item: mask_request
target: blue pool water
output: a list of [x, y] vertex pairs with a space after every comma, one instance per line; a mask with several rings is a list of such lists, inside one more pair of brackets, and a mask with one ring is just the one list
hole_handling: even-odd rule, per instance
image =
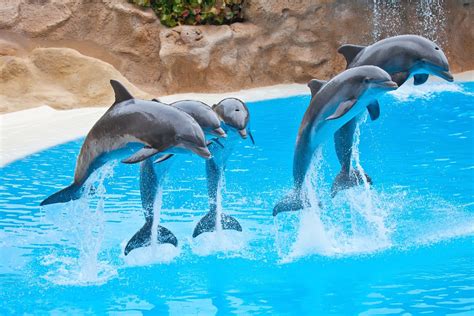
[[0, 314], [47, 313], [88, 314], [104, 313], [157, 314], [271, 313], [276, 314], [456, 314], [473, 315], [474, 308], [474, 83], [451, 84], [434, 83], [416, 87], [407, 85], [381, 99], [381, 119], [362, 124], [359, 149], [361, 164], [375, 182], [371, 190], [360, 187], [345, 191], [333, 200], [328, 198], [331, 181], [339, 170], [332, 143], [328, 143], [317, 161], [310, 187], [322, 201], [323, 209], [316, 207], [297, 213], [281, 213], [275, 221], [271, 214], [275, 202], [290, 189], [293, 150], [298, 127], [309, 101], [307, 96], [250, 103], [251, 121], [256, 147], [245, 141], [229, 161], [223, 198], [223, 210], [237, 218], [245, 230], [241, 233], [228, 231], [204, 234], [193, 241], [191, 237], [194, 226], [207, 209], [207, 195], [203, 160], [193, 156], [180, 157], [175, 163], [164, 189], [162, 223], [178, 237], [180, 247], [161, 245], [135, 250], [126, 257], [122, 255], [124, 245], [143, 224], [138, 185], [138, 165], [107, 165], [96, 177], [96, 196], [72, 203], [55, 205], [42, 209], [37, 205], [47, 196], [70, 183], [82, 139], [57, 146], [7, 165], [0, 170]]

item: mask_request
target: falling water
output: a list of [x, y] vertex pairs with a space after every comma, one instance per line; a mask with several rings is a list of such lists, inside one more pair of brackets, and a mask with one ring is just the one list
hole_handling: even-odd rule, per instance
[[394, 36], [402, 33], [401, 29], [402, 25], [402, 6], [399, 0], [373, 0], [373, 18], [372, 37], [373, 41], [377, 41], [382, 39], [385, 37]]
[[[373, 0], [372, 5], [372, 40], [377, 41], [387, 37], [408, 33], [422, 35], [434, 41], [443, 47], [446, 41], [446, 23], [447, 19], [444, 4], [444, 0], [419, 0], [414, 3], [410, 2], [403, 2], [400, 0]], [[413, 12], [417, 13], [414, 16]]]
[[446, 40], [446, 36], [445, 31], [447, 19], [443, 4], [444, 4], [444, 0], [417, 0], [417, 6], [416, 11], [419, 18], [419, 22], [418, 27], [422, 35], [432, 40], [441, 46], [444, 46]]

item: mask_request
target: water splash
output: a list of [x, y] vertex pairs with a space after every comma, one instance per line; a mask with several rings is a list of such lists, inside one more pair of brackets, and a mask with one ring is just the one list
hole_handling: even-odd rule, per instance
[[53, 268], [44, 277], [55, 284], [70, 285], [102, 284], [117, 274], [116, 269], [106, 261], [100, 259], [102, 243], [104, 239], [105, 220], [104, 211], [104, 203], [106, 195], [106, 189], [103, 183], [106, 179], [113, 176], [113, 172], [116, 162], [110, 162], [92, 174], [84, 185], [84, 192], [82, 197], [65, 205], [60, 205], [59, 214], [53, 214], [54, 223], [62, 232], [62, 239], [68, 243], [69, 247], [65, 249], [68, 255], [48, 255], [43, 258], [42, 264]]
[[245, 250], [247, 246], [250, 235], [245, 232], [240, 232], [232, 230], [224, 230], [222, 226], [221, 218], [223, 211], [223, 207], [222, 203], [223, 199], [222, 195], [225, 188], [225, 178], [223, 175], [219, 180], [217, 188], [215, 204], [216, 202], [216, 222], [215, 231], [204, 233], [193, 239], [189, 239], [189, 243], [193, 252], [198, 255], [205, 256], [215, 254], [223, 254], [227, 257], [241, 256], [245, 255]]
[[156, 251], [158, 235], [158, 227], [160, 223], [161, 210], [162, 206], [163, 189], [162, 185], [159, 185], [154, 199], [153, 206], [153, 217], [151, 235], [151, 240], [150, 242], [154, 252]]
[[[392, 245], [391, 236], [393, 229], [388, 222], [390, 211], [393, 206], [372, 190], [366, 181], [361, 185], [341, 192], [333, 199], [328, 198], [330, 190], [325, 180], [324, 172], [325, 168], [322, 150], [318, 150], [313, 159], [312, 166], [305, 180], [305, 193], [310, 204], [299, 214], [299, 223], [297, 229], [296, 239], [290, 248], [288, 255], [283, 256], [282, 262], [290, 262], [300, 257], [315, 254], [327, 256], [341, 256], [379, 251]], [[353, 166], [363, 175], [359, 157], [360, 129], [359, 123], [354, 136], [353, 151]], [[367, 116], [362, 118], [361, 123], [365, 122]]]
[[[177, 257], [181, 254], [181, 247], [176, 247], [170, 244], [158, 244], [154, 242], [151, 247], [144, 247], [136, 248], [126, 256], [121, 252], [121, 257], [124, 262], [126, 266], [145, 266], [155, 264], [166, 264], [171, 262]], [[124, 241], [121, 245], [121, 249], [125, 249], [126, 242]]]
[[403, 102], [415, 99], [413, 98], [427, 100], [431, 99], [435, 97], [441, 93], [450, 92], [462, 93], [467, 95], [471, 94], [463, 90], [462, 86], [454, 83], [436, 82], [431, 82], [427, 84], [416, 86], [411, 83], [412, 82], [407, 82], [400, 87], [396, 90], [388, 93], [387, 94], [395, 98], [399, 102]]

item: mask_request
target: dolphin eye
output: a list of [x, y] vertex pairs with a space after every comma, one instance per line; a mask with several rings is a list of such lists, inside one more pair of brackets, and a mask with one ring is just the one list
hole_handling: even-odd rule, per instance
[[368, 78], [364, 78], [363, 80], [364, 84], [365, 82], [366, 84], [370, 82], [370, 79]]
[[435, 47], [435, 50], [440, 50], [440, 48], [439, 47]]
[[240, 111], [240, 109], [236, 108], [235, 111]]

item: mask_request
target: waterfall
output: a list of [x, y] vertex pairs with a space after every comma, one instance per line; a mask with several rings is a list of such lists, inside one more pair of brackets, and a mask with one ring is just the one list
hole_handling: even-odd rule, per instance
[[444, 4], [444, 0], [418, 0], [417, 3], [416, 12], [419, 19], [419, 23], [418, 28], [422, 35], [430, 39], [435, 42], [441, 46], [444, 46], [446, 40], [445, 35], [446, 37], [445, 31], [447, 19], [443, 4]]
[[428, 38], [443, 47], [446, 41], [446, 35], [445, 31], [447, 22], [446, 12], [444, 6], [444, 0], [419, 0], [412, 2], [397, 0], [372, 0], [372, 40], [377, 41], [387, 37], [408, 33], [421, 35]]

